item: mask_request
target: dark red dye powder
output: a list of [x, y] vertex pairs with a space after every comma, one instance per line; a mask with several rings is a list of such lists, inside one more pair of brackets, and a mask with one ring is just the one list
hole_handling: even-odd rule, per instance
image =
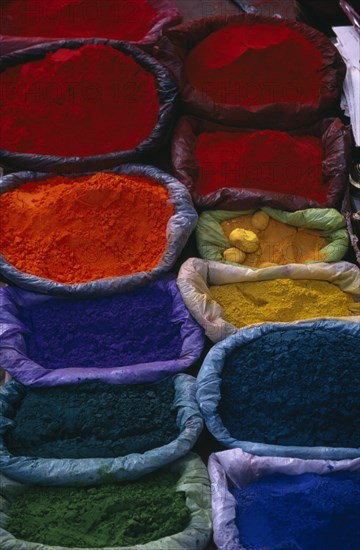
[[0, 148], [12, 151], [65, 156], [86, 156], [132, 149], [149, 136], [157, 122], [159, 107], [155, 78], [128, 56], [108, 46], [90, 44], [74, 50], [60, 49], [53, 53], [48, 53], [44, 59], [9, 68], [0, 74], [0, 109], [1, 129]]
[[0, 24], [1, 34], [24, 36], [64, 37], [97, 37], [127, 40], [141, 40], [151, 28], [157, 13], [148, 1], [143, 0], [11, 0], [1, 2], [0, 15]]
[[322, 202], [327, 196], [328, 188], [323, 179], [322, 170], [323, 149], [321, 139], [310, 136], [291, 136], [285, 132], [266, 130], [249, 133], [229, 133], [225, 132], [203, 133], [198, 136], [195, 154], [199, 169], [199, 175], [196, 186], [197, 194], [205, 195], [224, 187], [247, 188], [255, 188], [275, 192], [286, 193], [305, 196]]
[[283, 25], [248, 24], [232, 24], [211, 34], [192, 49], [187, 58], [185, 68], [188, 81], [195, 88], [207, 94], [217, 103], [236, 105], [253, 106], [275, 103], [312, 102], [318, 98], [320, 86], [320, 70], [322, 63], [321, 53], [300, 33]]

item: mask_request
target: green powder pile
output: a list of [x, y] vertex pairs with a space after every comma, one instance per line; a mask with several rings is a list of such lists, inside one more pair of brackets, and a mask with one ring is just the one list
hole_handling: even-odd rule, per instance
[[6, 529], [16, 537], [27, 541], [57, 546], [78, 547], [127, 546], [146, 543], [180, 532], [185, 529], [190, 520], [190, 513], [185, 502], [185, 493], [175, 491], [178, 476], [168, 472], [158, 472], [136, 481], [98, 487], [75, 488], [69, 487], [33, 487], [10, 506], [7, 514], [11, 517]]

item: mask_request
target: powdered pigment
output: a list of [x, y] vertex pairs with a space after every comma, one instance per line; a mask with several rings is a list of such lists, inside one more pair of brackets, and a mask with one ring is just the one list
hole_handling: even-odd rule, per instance
[[303, 103], [316, 101], [319, 95], [322, 59], [320, 51], [301, 34], [283, 24], [273, 25], [244, 23], [246, 24], [231, 24], [209, 35], [191, 50], [186, 60], [185, 68], [188, 81], [195, 88], [205, 93], [217, 103], [235, 105], [254, 106], [267, 104], [296, 102]]
[[39, 0], [12, 0], [1, 3], [0, 18], [0, 24], [1, 34], [24, 36], [67, 37], [100, 37], [124, 40], [140, 40], [150, 29], [153, 21], [157, 14], [149, 2], [145, 0], [134, 0], [128, 1], [106, 0], [106, 10], [103, 3], [97, 0]]
[[157, 122], [159, 103], [154, 76], [141, 67], [134, 59], [109, 46], [88, 44], [74, 50], [62, 49], [47, 54], [44, 59], [14, 66], [0, 74], [0, 115], [2, 127], [0, 148], [17, 152], [67, 156], [86, 156], [131, 150], [149, 136]]
[[213, 298], [223, 309], [225, 320], [239, 328], [255, 323], [264, 322], [290, 322], [298, 320], [328, 316], [338, 317], [354, 315], [351, 308], [355, 306], [353, 298], [335, 285], [326, 281], [311, 280], [275, 279], [262, 281], [234, 283], [210, 287], [210, 291]]
[[328, 330], [308, 328], [299, 330], [278, 330], [265, 335], [235, 350], [228, 356], [222, 373], [221, 396], [219, 413], [230, 434], [238, 440], [284, 445], [346, 447], [360, 447], [360, 374], [357, 363], [360, 352], [360, 341], [355, 337]]
[[268, 548], [272, 550], [320, 550], [358, 550], [360, 543], [360, 472], [337, 472], [332, 474], [322, 475], [307, 473], [295, 476], [279, 474], [267, 476], [254, 483], [230, 490], [237, 501], [236, 512], [236, 522], [239, 532], [241, 546], [249, 550], [258, 550]]
[[25, 394], [15, 413], [15, 427], [7, 431], [6, 444], [11, 453], [18, 456], [32, 456], [52, 458], [107, 458], [127, 455], [135, 452], [142, 453], [150, 449], [164, 445], [176, 438], [179, 432], [176, 422], [176, 412], [173, 406], [175, 392], [172, 377], [160, 382], [140, 385], [109, 385], [99, 382], [86, 382], [79, 385], [71, 385], [37, 389], [26, 389]]
[[264, 230], [258, 229], [252, 224], [252, 215], [246, 215], [222, 222], [221, 226], [226, 237], [229, 238], [230, 233], [236, 228], [241, 228], [252, 231], [258, 236], [260, 243], [259, 249], [254, 253], [247, 253], [245, 259], [240, 263], [253, 267], [262, 267], [263, 263], [270, 262], [279, 265], [283, 265], [291, 263], [300, 263], [324, 261], [321, 249], [328, 244], [325, 238], [321, 237], [319, 231], [302, 227], [298, 228], [278, 221], [270, 218], [267, 226]]
[[107, 173], [100, 173], [90, 176], [84, 176], [72, 179], [61, 176], [34, 183], [27, 183], [0, 196], [2, 227], [0, 238], [0, 250], [8, 261], [21, 271], [63, 283], [79, 283], [107, 277], [114, 277], [151, 270], [160, 262], [167, 244], [166, 234], [167, 224], [174, 211], [173, 205], [169, 203], [169, 193], [165, 187], [148, 178]]
[[73, 547], [106, 547], [142, 544], [177, 533], [185, 529], [190, 520], [190, 512], [186, 505], [184, 493], [176, 491], [177, 476], [167, 472], [158, 472], [137, 481], [99, 487], [78, 488], [64, 487], [34, 487], [14, 502], [8, 512], [10, 519], [7, 530], [20, 539], [50, 545]]
[[205, 195], [224, 187], [239, 188], [255, 188], [275, 192], [304, 196], [320, 202], [325, 200], [328, 192], [328, 186], [322, 176], [322, 162], [324, 155], [321, 139], [311, 136], [292, 136], [284, 132], [267, 130], [248, 133], [230, 133], [224, 132], [202, 133], [197, 137], [195, 154], [199, 170], [198, 179], [196, 183], [196, 191], [201, 195]]
[[[173, 299], [169, 287], [167, 291], [154, 284], [148, 287], [117, 296], [88, 299], [51, 299], [21, 310], [20, 317], [27, 330], [24, 334], [28, 357], [45, 368], [52, 369], [62, 369], [70, 367], [89, 369], [97, 367], [114, 369], [127, 365], [157, 361], [164, 361], [178, 358], [181, 352], [182, 342], [179, 322], [172, 321], [173, 311]], [[174, 279], [170, 287], [177, 287]]]

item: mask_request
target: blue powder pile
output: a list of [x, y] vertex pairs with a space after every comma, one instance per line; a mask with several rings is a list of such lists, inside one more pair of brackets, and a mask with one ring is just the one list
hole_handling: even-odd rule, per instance
[[99, 367], [114, 368], [133, 364], [176, 359], [180, 356], [182, 345], [180, 322], [171, 322], [173, 303], [173, 299], [170, 292], [165, 292], [155, 284], [129, 293], [108, 297], [85, 299], [54, 299], [22, 309], [20, 315], [21, 320], [29, 331], [25, 336], [28, 357], [46, 369], [61, 369], [70, 367], [91, 368]]
[[297, 476], [290, 476], [279, 474], [264, 477], [258, 482], [238, 488], [232, 488], [231, 492], [236, 500], [236, 523], [239, 533], [240, 544], [247, 550], [360, 550], [360, 473], [339, 472], [323, 476], [312, 474], [305, 474]]
[[270, 333], [233, 351], [226, 359], [222, 373], [221, 396], [219, 411], [223, 423], [233, 437], [241, 441], [250, 441], [270, 444], [307, 446], [360, 447], [360, 370], [357, 365], [360, 354], [360, 340], [354, 336], [323, 329], [314, 330], [310, 328], [301, 330], [280, 330]]

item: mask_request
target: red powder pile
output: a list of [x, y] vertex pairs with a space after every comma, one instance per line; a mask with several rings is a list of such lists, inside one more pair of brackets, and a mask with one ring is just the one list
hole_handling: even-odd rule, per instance
[[0, 24], [1, 34], [24, 36], [65, 37], [97, 37], [127, 40], [141, 40], [150, 29], [157, 14], [149, 2], [145, 0], [10, 0], [6, 1], [2, 0], [0, 11]]
[[321, 139], [310, 136], [299, 136], [293, 137], [285, 132], [266, 130], [249, 133], [229, 133], [223, 132], [203, 133], [198, 136], [195, 154], [199, 169], [199, 175], [195, 190], [201, 195], [205, 195], [223, 187], [254, 188], [275, 192], [286, 193], [304, 196], [315, 200], [322, 201], [326, 198], [328, 189], [323, 180], [322, 171], [323, 150]]
[[298, 32], [283, 25], [249, 24], [233, 24], [211, 34], [191, 50], [187, 58], [185, 68], [188, 81], [195, 88], [209, 95], [216, 103], [249, 106], [265, 105], [270, 103], [311, 102], [318, 98], [320, 86], [320, 70], [322, 63], [321, 53]]
[[174, 212], [174, 206], [169, 203], [169, 193], [165, 187], [148, 178], [107, 173], [100, 173], [73, 179], [57, 177], [36, 183], [27, 183], [0, 196], [1, 229], [0, 236], [0, 250], [8, 262], [24, 272], [64, 283], [79, 283], [102, 278], [121, 276], [150, 270], [159, 264], [167, 245], [166, 233], [168, 221]]
[[149, 136], [157, 122], [159, 107], [155, 78], [131, 58], [109, 46], [86, 45], [76, 50], [63, 49], [47, 54], [44, 59], [9, 68], [0, 74], [0, 103], [1, 135], [0, 148], [11, 151], [66, 156], [86, 156], [132, 149]]

